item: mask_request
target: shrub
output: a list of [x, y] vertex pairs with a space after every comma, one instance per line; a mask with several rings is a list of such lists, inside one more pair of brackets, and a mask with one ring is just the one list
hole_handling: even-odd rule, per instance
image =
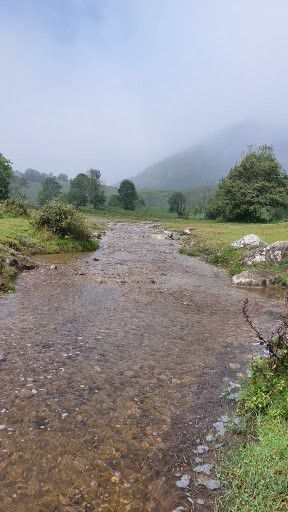
[[28, 216], [29, 213], [28, 208], [28, 204], [19, 201], [13, 200], [9, 200], [1, 201], [0, 204], [0, 217], [9, 216], [9, 217]]
[[34, 225], [39, 228], [43, 227], [49, 229], [53, 232], [62, 237], [68, 236], [80, 240], [91, 240], [92, 235], [82, 216], [76, 211], [74, 207], [70, 205], [51, 202], [40, 209], [36, 214], [33, 220]]

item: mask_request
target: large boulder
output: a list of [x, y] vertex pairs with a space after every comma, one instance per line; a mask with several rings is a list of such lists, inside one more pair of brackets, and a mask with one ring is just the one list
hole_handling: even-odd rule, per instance
[[247, 271], [244, 271], [236, 275], [232, 278], [233, 283], [238, 286], [253, 287], [261, 287], [272, 286], [276, 280], [276, 276], [260, 270], [251, 270]]
[[288, 241], [279, 241], [272, 244], [262, 248], [255, 249], [249, 252], [243, 259], [245, 264], [250, 265], [257, 263], [270, 262], [279, 263], [284, 260], [288, 258]]
[[258, 236], [255, 234], [249, 234], [232, 243], [230, 247], [237, 249], [248, 247], [257, 247], [264, 246], [266, 245], [264, 241]]

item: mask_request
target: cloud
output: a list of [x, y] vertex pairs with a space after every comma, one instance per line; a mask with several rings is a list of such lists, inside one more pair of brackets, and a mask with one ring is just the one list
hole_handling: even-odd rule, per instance
[[278, 0], [272, 4], [267, 0], [218, 1], [166, 0], [138, 2], [131, 0], [47, 0], [39, 1], [1, 0], [0, 60], [3, 77], [0, 84], [1, 151], [13, 160], [16, 168], [34, 167], [46, 171], [65, 171], [71, 174], [93, 166], [101, 169], [105, 180], [110, 183], [124, 176], [133, 175], [155, 160], [192, 144], [214, 130], [246, 118], [254, 118], [266, 123], [285, 123], [287, 116], [286, 96], [288, 77], [286, 62], [288, 43], [287, 33], [288, 6], [285, 0]]

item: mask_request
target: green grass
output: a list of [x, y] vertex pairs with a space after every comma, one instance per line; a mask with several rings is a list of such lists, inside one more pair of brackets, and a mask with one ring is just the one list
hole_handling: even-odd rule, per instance
[[226, 485], [227, 492], [218, 505], [217, 510], [221, 512], [283, 512], [288, 510], [288, 424], [286, 420], [261, 415], [257, 419], [253, 434], [258, 440], [252, 439], [229, 453], [226, 457], [225, 463], [222, 467], [221, 475]]
[[274, 512], [288, 510], [288, 365], [287, 357], [282, 363], [274, 364], [267, 357], [253, 359], [251, 367], [251, 376], [243, 385], [238, 405], [238, 413], [244, 418], [241, 442], [237, 442], [237, 447], [223, 454], [223, 462], [219, 472], [225, 487], [225, 492], [218, 505], [217, 510], [223, 512]]

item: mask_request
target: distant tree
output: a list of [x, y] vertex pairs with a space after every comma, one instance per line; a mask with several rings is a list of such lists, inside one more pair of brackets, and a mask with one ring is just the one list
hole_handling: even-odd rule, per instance
[[186, 204], [186, 199], [183, 193], [181, 192], [175, 192], [169, 197], [168, 201], [169, 207], [169, 212], [176, 212], [179, 218], [180, 217], [187, 217]]
[[88, 199], [89, 203], [94, 207], [92, 208], [99, 209], [105, 202], [105, 195], [103, 186], [101, 180], [101, 171], [94, 169], [90, 169], [87, 174], [89, 180], [88, 191]]
[[0, 200], [4, 200], [9, 198], [10, 186], [11, 183], [13, 178], [13, 172], [11, 164], [11, 162], [0, 153]]
[[226, 177], [221, 180], [211, 201], [208, 208], [208, 218], [220, 218], [226, 221], [249, 222], [262, 222], [271, 210], [287, 209], [288, 203], [288, 177], [281, 165], [277, 160], [274, 154], [272, 146], [263, 145], [256, 148], [250, 146], [247, 152], [240, 163], [234, 166]]
[[82, 207], [88, 204], [90, 180], [86, 173], [79, 173], [75, 178], [70, 181], [70, 190], [68, 194], [68, 198], [69, 202], [73, 204], [77, 207]]
[[30, 168], [29, 168], [24, 171], [24, 175], [25, 179], [29, 182], [41, 182], [48, 177], [47, 173], [41, 172], [38, 171], [38, 170]]
[[57, 180], [55, 177], [47, 177], [42, 183], [42, 188], [38, 195], [38, 200], [39, 204], [44, 204], [51, 201], [57, 197], [60, 193], [61, 192], [62, 186]]
[[138, 196], [136, 188], [133, 182], [127, 179], [124, 179], [120, 184], [118, 191], [119, 204], [126, 210], [135, 210], [137, 202]]
[[69, 178], [67, 174], [61, 173], [57, 176], [57, 180], [60, 182], [68, 182], [69, 180]]
[[26, 191], [28, 187], [28, 183], [23, 174], [21, 173], [14, 173], [12, 179], [10, 183], [9, 192], [9, 196], [13, 199], [21, 201], [23, 201], [27, 199], [26, 195]]

